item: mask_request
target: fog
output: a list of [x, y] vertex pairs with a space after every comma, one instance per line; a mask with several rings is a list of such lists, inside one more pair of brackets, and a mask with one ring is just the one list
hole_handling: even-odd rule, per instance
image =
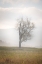
[[[12, 28], [8, 29], [0, 29], [0, 39], [3, 43], [3, 45], [1, 43], [0, 46], [9, 46], [19, 47], [19, 34], [18, 30], [14, 29], [15, 28]], [[41, 27], [35, 27], [32, 33], [32, 39], [30, 40], [25, 41], [27, 42], [22, 42], [21, 46], [24, 47], [31, 47], [42, 48], [42, 31]]]
[[16, 0], [18, 1], [12, 0], [0, 0], [0, 46], [10, 46], [19, 47], [19, 33], [17, 29], [16, 25], [18, 21], [19, 18], [19, 21], [22, 17], [24, 21], [28, 18], [28, 20], [34, 23], [35, 24], [35, 28], [33, 30], [32, 35], [32, 39], [30, 40], [25, 41], [27, 42], [22, 42], [21, 45], [23, 47], [31, 47], [42, 48], [42, 0]]

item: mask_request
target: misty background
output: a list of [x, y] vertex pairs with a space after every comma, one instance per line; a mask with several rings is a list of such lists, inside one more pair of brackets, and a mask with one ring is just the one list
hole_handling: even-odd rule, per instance
[[29, 21], [30, 20], [31, 23], [32, 21], [35, 25], [35, 27], [32, 33], [32, 39], [30, 40], [25, 41], [27, 42], [22, 42], [21, 46], [22, 44], [22, 47], [33, 47], [42, 48], [42, 0], [16, 0], [18, 1], [12, 0], [0, 0], [0, 46], [12, 46], [17, 47], [15, 46], [19, 47], [19, 33], [17, 29], [17, 26], [16, 26], [19, 18], [19, 21], [23, 16], [23, 18], [26, 22], [27, 17]]

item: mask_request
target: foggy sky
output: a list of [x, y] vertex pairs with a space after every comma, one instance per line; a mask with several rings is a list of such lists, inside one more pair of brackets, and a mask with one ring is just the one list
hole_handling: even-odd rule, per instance
[[[24, 20], [28, 19], [27, 18], [32, 22], [35, 24], [35, 28], [32, 33], [33, 35], [32, 39], [22, 43], [21, 45], [27, 47], [38, 47], [39, 48], [40, 47], [41, 49], [42, 45], [42, 0], [0, 0], [0, 40], [4, 41], [7, 45], [8, 46], [19, 46], [19, 37], [18, 30], [15, 28], [17, 28], [16, 25], [18, 21], [18, 19], [21, 19], [23, 17]], [[1, 45], [1, 44], [0, 43], [0, 45]]]

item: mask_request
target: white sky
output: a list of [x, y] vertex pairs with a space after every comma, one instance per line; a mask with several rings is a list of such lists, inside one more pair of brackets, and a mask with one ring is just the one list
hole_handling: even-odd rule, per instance
[[[34, 38], [33, 41], [30, 41], [30, 43], [27, 43], [27, 44], [26, 43], [22, 43], [22, 46], [33, 46], [33, 47], [42, 47], [42, 43], [41, 42], [42, 42], [42, 36], [41, 35], [42, 34], [42, 0], [0, 0], [0, 31], [1, 29], [10, 29], [10, 28], [15, 28], [14, 30], [14, 33], [12, 34], [11, 37], [13, 34], [15, 34], [16, 36], [14, 37], [14, 39], [17, 45], [17, 41], [18, 41], [18, 34], [16, 35], [16, 33], [15, 33], [15, 29], [16, 29], [17, 19], [21, 19], [23, 17], [25, 21], [27, 17], [31, 22], [34, 22], [36, 29], [34, 29], [34, 35], [36, 35], [36, 36], [34, 36]], [[5, 33], [1, 32], [0, 35]], [[3, 35], [0, 37], [3, 40], [1, 37], [5, 38], [5, 37], [3, 37]], [[13, 43], [14, 44], [10, 43], [10, 44], [12, 44], [12, 45], [15, 44], [15, 43]], [[7, 35], [8, 35], [8, 32]], [[16, 32], [18, 32], [16, 31]], [[36, 38], [36, 37], [38, 37]], [[34, 41], [36, 41], [34, 42]], [[41, 41], [39, 42], [39, 41]], [[31, 43], [31, 42], [33, 42]], [[41, 45], [39, 46], [39, 45]], [[10, 33], [11, 34], [11, 33]], [[37, 35], [38, 34], [38, 35]], [[8, 37], [8, 36], [7, 36]], [[16, 39], [15, 39], [16, 38]], [[5, 39], [4, 39], [5, 40]], [[13, 40], [12, 40], [13, 41]], [[16, 41], [17, 40], [17, 41]], [[36, 40], [37, 40], [37, 41]], [[18, 46], [18, 45], [17, 46]]]

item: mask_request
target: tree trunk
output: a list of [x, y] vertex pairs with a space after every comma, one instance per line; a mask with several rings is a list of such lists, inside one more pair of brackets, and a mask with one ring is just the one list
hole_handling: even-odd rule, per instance
[[21, 48], [21, 34], [19, 30], [19, 48]]
[[21, 48], [21, 31], [20, 33], [21, 28], [21, 24], [20, 23], [19, 32], [19, 48]]
[[21, 48], [21, 40], [19, 40], [19, 48]]

